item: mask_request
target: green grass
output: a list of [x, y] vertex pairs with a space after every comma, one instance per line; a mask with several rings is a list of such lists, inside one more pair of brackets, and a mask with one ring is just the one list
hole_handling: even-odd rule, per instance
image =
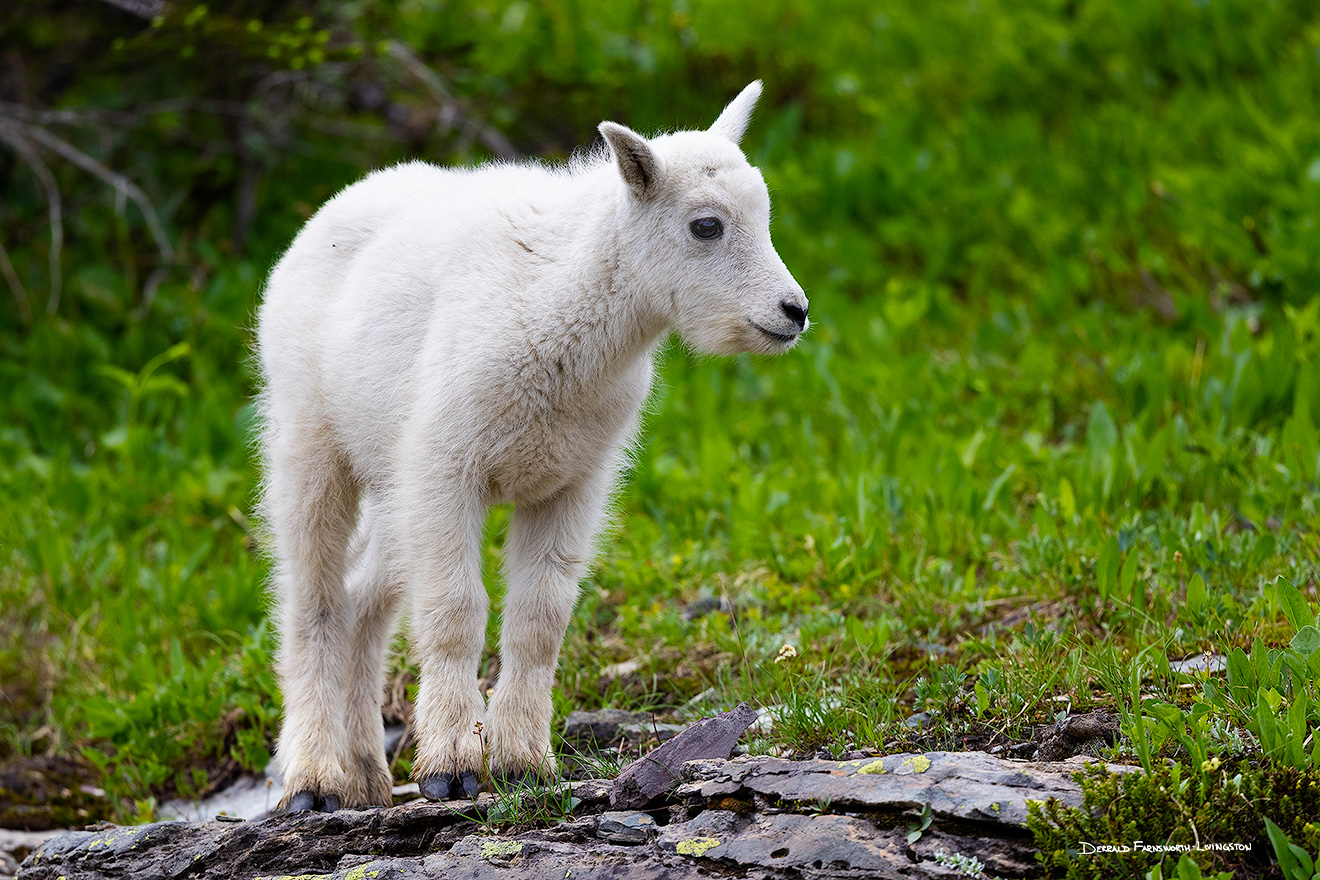
[[[407, 4], [362, 24], [452, 59], [454, 83], [518, 138], [552, 156], [589, 139], [600, 116], [644, 127], [705, 124], [748, 78], [765, 76], [768, 94], [745, 144], [772, 186], [776, 245], [811, 297], [813, 329], [796, 351], [778, 359], [703, 360], [670, 346], [616, 520], [570, 626], [560, 665], [556, 713], [609, 704], [674, 712], [713, 687], [696, 712], [746, 699], [778, 708], [779, 723], [753, 747], [797, 751], [1017, 742], [1062, 711], [1121, 710], [1128, 731], [1153, 701], [1187, 709], [1208, 677], [1172, 672], [1170, 659], [1286, 645], [1295, 633], [1274, 589], [1282, 576], [1314, 604], [1320, 548], [1320, 250], [1320, 14], [1306, 2], [854, 4], [780, 3], [615, 8], [595, 19], [566, 4], [518, 4], [500, 15], [481, 3]], [[232, 257], [221, 218], [189, 230], [188, 260], [205, 271], [200, 285], [171, 276], [146, 315], [90, 219], [62, 313], [0, 334], [0, 607], [1, 755], [83, 750], [101, 765], [123, 816], [156, 792], [205, 786], [196, 769], [232, 759], [249, 768], [263, 764], [279, 716], [254, 525], [248, 330], [263, 272], [299, 223], [295, 201], [313, 203], [360, 173], [361, 165], [283, 158], [287, 172], [267, 184], [254, 254]], [[1247, 716], [1209, 702], [1222, 747], [1256, 747]], [[35, 288], [44, 255], [37, 240], [15, 257]], [[683, 620], [686, 604], [723, 596], [735, 609]], [[488, 532], [492, 592], [505, 519], [496, 510]], [[605, 683], [604, 667], [635, 658], [639, 673]], [[1171, 732], [1153, 746], [1186, 759], [1189, 753]], [[903, 721], [921, 711], [934, 720], [919, 732]]]

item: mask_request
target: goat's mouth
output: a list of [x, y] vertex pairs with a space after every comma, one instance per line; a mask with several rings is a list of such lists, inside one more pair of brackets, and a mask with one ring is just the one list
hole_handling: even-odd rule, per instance
[[785, 345], [789, 345], [796, 341], [799, 335], [797, 332], [787, 333], [776, 332], [765, 327], [750, 319], [749, 318], [748, 323], [763, 335], [775, 341]]

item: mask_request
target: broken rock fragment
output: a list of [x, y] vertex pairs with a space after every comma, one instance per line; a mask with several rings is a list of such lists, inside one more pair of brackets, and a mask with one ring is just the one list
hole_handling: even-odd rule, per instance
[[623, 770], [615, 782], [610, 803], [617, 809], [639, 809], [674, 788], [682, 781], [681, 772], [683, 764], [691, 760], [712, 759], [727, 759], [743, 733], [757, 718], [757, 711], [744, 701], [730, 711], [696, 722], [653, 751], [643, 756]]

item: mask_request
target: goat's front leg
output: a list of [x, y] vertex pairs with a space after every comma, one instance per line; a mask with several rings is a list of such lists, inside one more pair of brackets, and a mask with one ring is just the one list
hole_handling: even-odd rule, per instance
[[487, 712], [486, 734], [491, 778], [514, 783], [528, 776], [557, 779], [557, 765], [550, 747], [553, 684], [559, 653], [609, 490], [609, 476], [603, 472], [591, 480], [565, 489], [549, 501], [532, 505], [516, 504], [506, 550], [506, 590], [501, 629], [501, 673]]
[[480, 724], [486, 707], [477, 682], [478, 667], [485, 640], [488, 600], [481, 576], [480, 558], [485, 508], [472, 493], [453, 492], [454, 487], [427, 487], [420, 484], [402, 494], [402, 511], [407, 520], [399, 539], [404, 575], [412, 595], [412, 642], [421, 671], [415, 713], [418, 744], [413, 773], [424, 796], [434, 800], [477, 795], [482, 768], [483, 745]]

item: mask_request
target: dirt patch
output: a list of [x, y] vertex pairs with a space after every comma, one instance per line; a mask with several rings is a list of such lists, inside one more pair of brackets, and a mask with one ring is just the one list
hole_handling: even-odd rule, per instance
[[1098, 757], [1104, 749], [1115, 744], [1120, 734], [1119, 716], [1100, 711], [1083, 714], [1073, 715], [1045, 728], [1038, 734], [1038, 749], [1035, 755], [1035, 760], [1048, 762], [1065, 760], [1078, 755]]

